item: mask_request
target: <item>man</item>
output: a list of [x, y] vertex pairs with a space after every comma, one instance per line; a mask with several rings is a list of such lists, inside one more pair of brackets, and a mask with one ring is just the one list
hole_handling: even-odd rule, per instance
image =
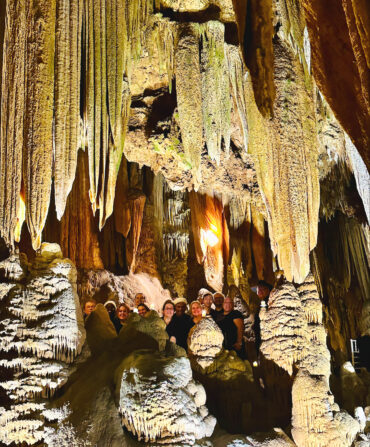
[[138, 308], [139, 304], [145, 304], [146, 302], [146, 298], [144, 294], [142, 293], [138, 293], [135, 295], [134, 302], [135, 308]]
[[201, 288], [198, 292], [197, 302], [198, 300], [201, 304], [202, 305], [204, 304], [203, 300], [205, 295], [209, 294], [213, 295], [212, 294], [209, 290], [205, 288]]
[[212, 307], [213, 301], [213, 296], [211, 292], [207, 292], [209, 293], [204, 294], [203, 299], [203, 307], [206, 313], [206, 315], [212, 315], [212, 311], [213, 311]]
[[231, 297], [227, 296], [224, 300], [223, 307], [223, 312], [218, 322], [217, 322], [223, 333], [224, 337], [224, 345], [225, 349], [231, 350], [235, 350], [239, 357], [245, 358], [244, 346], [243, 341], [244, 325], [243, 316], [240, 311], [234, 310], [234, 302]]
[[224, 296], [221, 292], [216, 292], [213, 296], [213, 300], [215, 307], [216, 308], [211, 310], [211, 315], [215, 322], [217, 322], [221, 317], [223, 313]]
[[109, 300], [104, 303], [104, 307], [105, 307], [108, 313], [111, 320], [112, 321], [113, 321], [116, 315], [117, 306], [114, 300]]
[[173, 341], [178, 345], [182, 347], [187, 351], [187, 340], [188, 334], [191, 328], [194, 324], [191, 317], [185, 313], [187, 306], [187, 300], [184, 298], [178, 298], [174, 300], [175, 308], [175, 313], [172, 318], [166, 329], [171, 341]]
[[84, 320], [94, 311], [97, 303], [96, 300], [92, 299], [88, 299], [85, 303], [83, 309], [83, 316]]

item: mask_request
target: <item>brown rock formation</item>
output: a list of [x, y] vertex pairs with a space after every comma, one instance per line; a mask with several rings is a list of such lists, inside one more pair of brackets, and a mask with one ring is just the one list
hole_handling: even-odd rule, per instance
[[324, 4], [318, 0], [303, 2], [308, 30], [310, 37], [312, 56], [312, 71], [318, 86], [325, 97], [337, 118], [356, 146], [368, 168], [370, 163], [368, 150], [370, 143], [369, 129], [370, 125], [370, 85], [369, 76], [370, 71], [369, 48], [369, 26], [370, 8], [368, 2], [364, 1], [357, 2], [349, 0], [333, 1]]

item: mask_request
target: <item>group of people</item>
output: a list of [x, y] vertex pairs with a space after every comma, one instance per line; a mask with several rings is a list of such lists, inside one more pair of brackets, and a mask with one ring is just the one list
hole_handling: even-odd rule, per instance
[[[129, 306], [125, 303], [119, 303], [118, 307], [115, 301], [111, 300], [107, 300], [104, 305], [115, 328], [117, 333], [118, 334], [123, 326], [127, 320], [129, 316], [132, 311]], [[140, 316], [145, 317], [150, 311], [150, 309], [146, 303], [146, 299], [144, 293], [137, 293], [134, 300], [135, 310]], [[96, 300], [90, 299], [85, 302], [83, 309], [84, 320], [94, 311], [97, 304]]]
[[[187, 340], [190, 329], [204, 318], [212, 318], [220, 328], [224, 336], [224, 349], [233, 350], [242, 358], [246, 358], [244, 334], [244, 315], [238, 310], [234, 309], [234, 299], [230, 296], [225, 296], [219, 292], [213, 293], [206, 289], [200, 289], [197, 298], [188, 305], [188, 301], [184, 298], [168, 299], [162, 306], [162, 318], [166, 325], [166, 330], [171, 341], [187, 350]], [[111, 300], [107, 300], [104, 305], [118, 334], [132, 311], [128, 305], [124, 303], [117, 304]], [[137, 293], [134, 300], [135, 310], [144, 319], [150, 311], [143, 293]], [[267, 305], [270, 292], [272, 288], [267, 282], [260, 281], [256, 289], [259, 300]], [[257, 307], [254, 320], [255, 343], [257, 351], [260, 344], [259, 310], [260, 306]], [[84, 310], [84, 319], [94, 311], [96, 304], [94, 300], [85, 301]], [[189, 306], [189, 314], [187, 311]]]

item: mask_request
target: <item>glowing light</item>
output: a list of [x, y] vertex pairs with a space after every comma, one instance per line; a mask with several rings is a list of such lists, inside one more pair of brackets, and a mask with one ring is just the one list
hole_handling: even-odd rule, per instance
[[253, 367], [257, 367], [258, 366], [258, 362], [256, 361], [253, 362]]
[[153, 310], [155, 309], [155, 306], [153, 302], [151, 305], [150, 303], [150, 309]]
[[19, 206], [17, 218], [17, 223], [14, 232], [14, 239], [17, 243], [18, 242], [20, 241], [21, 233], [22, 226], [25, 219], [25, 203], [21, 194], [19, 197]]
[[200, 230], [200, 237], [201, 247], [204, 254], [205, 254], [208, 246], [213, 247], [218, 244], [219, 240], [217, 233], [218, 233], [217, 228], [214, 224], [210, 224], [210, 228], [206, 230], [202, 228]]
[[138, 313], [138, 309], [136, 308], [134, 308], [133, 311], [134, 313]]
[[207, 313], [206, 315], [206, 310], [203, 309], [202, 312], [202, 317], [206, 317]]

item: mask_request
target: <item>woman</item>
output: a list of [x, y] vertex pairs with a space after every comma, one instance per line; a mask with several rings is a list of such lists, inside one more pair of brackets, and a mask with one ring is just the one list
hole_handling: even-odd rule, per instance
[[202, 319], [202, 307], [199, 301], [195, 300], [190, 305], [190, 310], [193, 322], [196, 324]]
[[243, 316], [240, 311], [234, 310], [234, 302], [232, 298], [227, 296], [224, 300], [223, 308], [223, 312], [220, 319], [217, 322], [223, 333], [224, 337], [224, 345], [225, 349], [231, 350], [235, 350], [239, 357], [245, 358], [245, 352], [243, 344], [244, 322]]
[[130, 309], [125, 303], [121, 303], [117, 308], [116, 317], [113, 322], [114, 326], [118, 335], [123, 326], [126, 322], [130, 313]]
[[175, 306], [172, 300], [166, 300], [162, 308], [162, 318], [164, 321], [167, 327], [171, 320], [175, 312]]
[[138, 314], [142, 317], [146, 317], [147, 315], [150, 311], [149, 307], [146, 304], [142, 303], [137, 306], [138, 312]]

